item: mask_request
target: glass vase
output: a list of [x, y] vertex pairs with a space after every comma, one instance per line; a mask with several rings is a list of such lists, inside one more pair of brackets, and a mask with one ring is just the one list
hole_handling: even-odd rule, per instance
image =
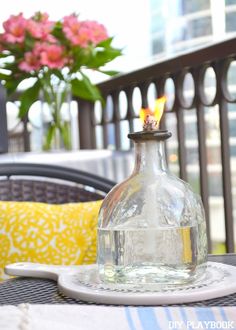
[[54, 83], [46, 84], [43, 89], [44, 109], [44, 119], [43, 150], [60, 150], [62, 149], [71, 150], [71, 119], [70, 112], [71, 96], [71, 92], [69, 86], [64, 81], [59, 83]]
[[164, 141], [171, 136], [170, 132], [158, 130], [149, 132], [145, 131], [129, 134], [135, 145], [135, 163], [134, 170], [131, 176], [123, 182], [115, 186], [105, 198], [100, 210], [98, 226], [98, 252], [97, 261], [101, 279], [105, 282], [143, 284], [164, 284], [173, 285], [189, 283], [205, 271], [207, 252], [206, 225], [203, 207], [200, 198], [193, 192], [188, 184], [171, 174], [167, 167], [165, 156]]

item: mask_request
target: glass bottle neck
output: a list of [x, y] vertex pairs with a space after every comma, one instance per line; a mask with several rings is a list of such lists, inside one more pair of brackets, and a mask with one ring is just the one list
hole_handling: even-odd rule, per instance
[[135, 147], [135, 162], [134, 173], [141, 172], [147, 172], [151, 174], [159, 174], [162, 172], [166, 172], [167, 170], [167, 165], [166, 161], [164, 143], [163, 141], [148, 140], [144, 142], [136, 142], [134, 143]]

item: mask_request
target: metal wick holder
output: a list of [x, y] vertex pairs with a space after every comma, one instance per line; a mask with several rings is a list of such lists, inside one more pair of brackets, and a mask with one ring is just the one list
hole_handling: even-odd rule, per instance
[[130, 133], [128, 134], [128, 138], [132, 140], [141, 142], [144, 141], [151, 140], [162, 141], [166, 140], [172, 136], [172, 133], [167, 130], [161, 130], [158, 129], [154, 130], [145, 130], [137, 132]]

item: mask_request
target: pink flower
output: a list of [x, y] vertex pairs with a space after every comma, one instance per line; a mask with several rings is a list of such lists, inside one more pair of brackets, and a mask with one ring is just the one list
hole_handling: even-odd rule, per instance
[[29, 72], [33, 71], [36, 71], [40, 69], [41, 67], [40, 59], [38, 55], [37, 57], [37, 52], [36, 54], [34, 50], [33, 52], [26, 52], [24, 56], [24, 59], [21, 63], [20, 61], [19, 68], [23, 71]]
[[95, 21], [82, 21], [81, 23], [75, 15], [71, 15], [66, 17], [65, 17], [63, 21], [63, 31], [70, 42], [74, 45], [79, 45], [79, 46], [84, 48], [91, 44], [95, 45], [104, 40], [108, 38], [107, 32], [104, 26], [100, 24]]
[[70, 14], [72, 15], [66, 16], [63, 19], [63, 31], [71, 32], [75, 33], [77, 32], [79, 28], [81, 23], [80, 22], [75, 14]]
[[45, 12], [44, 14], [40, 14], [40, 16], [35, 16], [31, 18], [27, 21], [27, 31], [35, 38], [40, 39], [44, 41], [54, 42], [57, 40], [50, 34], [52, 30], [55, 23], [56, 22], [50, 21], [48, 20], [48, 16]]
[[16, 16], [12, 15], [11, 14], [10, 18], [3, 23], [3, 26], [5, 30], [5, 33], [3, 33], [3, 40], [10, 43], [21, 43], [24, 41], [25, 37], [25, 33], [27, 22], [22, 13]]
[[40, 60], [41, 64], [47, 66], [51, 69], [60, 69], [67, 63], [67, 59], [64, 55], [64, 49], [62, 46], [54, 44], [44, 44], [42, 45], [37, 45], [35, 51], [40, 53]]
[[23, 71], [29, 72], [34, 70], [38, 70], [43, 66], [48, 66], [48, 68], [53, 69], [61, 69], [66, 63], [67, 65], [68, 60], [64, 55], [64, 48], [61, 46], [55, 44], [41, 43], [37, 42], [39, 43], [36, 43], [32, 52], [28, 52], [26, 53], [23, 61], [19, 64], [19, 68]]
[[85, 48], [91, 43], [92, 39], [92, 34], [89, 28], [87, 28], [82, 22], [79, 29], [77, 32], [77, 33], [72, 34], [70, 40], [73, 45], [78, 45], [83, 48]]
[[102, 41], [107, 39], [108, 38], [108, 34], [106, 28], [101, 24], [95, 21], [86, 21], [82, 24], [89, 30], [90, 30], [91, 36], [91, 42], [96, 45], [97, 44]]
[[69, 16], [65, 16], [63, 20], [63, 31], [68, 39], [73, 43], [73, 38], [78, 32], [81, 24], [78, 19], [76, 15], [73, 14]]

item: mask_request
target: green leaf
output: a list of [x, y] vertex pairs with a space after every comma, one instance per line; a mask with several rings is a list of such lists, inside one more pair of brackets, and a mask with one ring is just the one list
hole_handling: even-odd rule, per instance
[[0, 58], [5, 58], [9, 56], [10, 56], [10, 54], [2, 53], [0, 53]]
[[43, 146], [43, 150], [49, 150], [51, 146], [53, 138], [55, 134], [56, 126], [54, 124], [50, 124], [49, 128], [48, 129], [46, 134], [45, 139]]
[[8, 96], [15, 92], [15, 91], [20, 83], [22, 81], [20, 80], [16, 80], [18, 79], [13, 80], [11, 76], [11, 80], [6, 80], [5, 84], [4, 85], [5, 88], [7, 92]]
[[60, 70], [55, 69], [51, 71], [53, 72], [52, 73], [56, 76], [61, 80], [64, 80], [64, 76], [62, 74]]
[[94, 101], [98, 100], [103, 101], [102, 95], [101, 94], [99, 90], [96, 86], [92, 84], [88, 77], [86, 75], [82, 74], [83, 79], [81, 80], [77, 79], [73, 79], [71, 82], [72, 90], [72, 94], [76, 96], [82, 98], [80, 99], [85, 99], [90, 101]]
[[88, 64], [89, 67], [94, 68], [99, 68], [100, 66], [104, 66], [106, 63], [111, 61], [117, 57], [122, 55], [121, 50], [112, 48], [107, 48], [109, 49], [100, 50], [96, 52], [95, 53], [91, 59]]
[[35, 40], [30, 34], [30, 33], [26, 31], [26, 34], [24, 42], [24, 46], [25, 48], [30, 50], [34, 47], [35, 41]]
[[64, 146], [67, 150], [70, 150], [71, 148], [71, 141], [70, 128], [70, 124], [68, 122], [64, 122], [64, 124], [60, 126], [60, 130]]
[[7, 62], [3, 64], [2, 69], [12, 70], [10, 71], [14, 72], [18, 72], [19, 70], [17, 64], [14, 62]]
[[50, 105], [52, 102], [52, 97], [50, 93], [48, 93], [48, 91], [44, 88], [42, 88], [43, 94], [43, 100]]
[[111, 44], [113, 40], [113, 37], [111, 37], [107, 39], [102, 41], [96, 45], [98, 46], [96, 47], [104, 47], [105, 48], [110, 47]]
[[62, 24], [59, 22], [57, 22], [54, 27], [52, 32], [51, 33], [54, 37], [58, 39], [61, 43], [65, 45], [69, 45], [69, 42], [67, 38], [66, 38], [62, 29]]
[[88, 49], [82, 49], [82, 48], [78, 46], [73, 48], [73, 53], [74, 63], [71, 71], [73, 72], [77, 72], [81, 67], [81, 66], [85, 66], [88, 65], [92, 57], [92, 51]]
[[110, 70], [111, 71], [102, 70], [98, 69], [98, 71], [102, 73], [110, 76], [114, 76], [118, 74], [120, 73], [118, 71]]
[[39, 81], [35, 81], [37, 82], [31, 87], [22, 93], [20, 97], [20, 107], [18, 116], [21, 118], [23, 118], [27, 113], [30, 107], [34, 102], [38, 100], [39, 90], [40, 92], [41, 85]]
[[0, 72], [0, 80], [7, 80], [11, 79], [11, 75], [5, 74]]

